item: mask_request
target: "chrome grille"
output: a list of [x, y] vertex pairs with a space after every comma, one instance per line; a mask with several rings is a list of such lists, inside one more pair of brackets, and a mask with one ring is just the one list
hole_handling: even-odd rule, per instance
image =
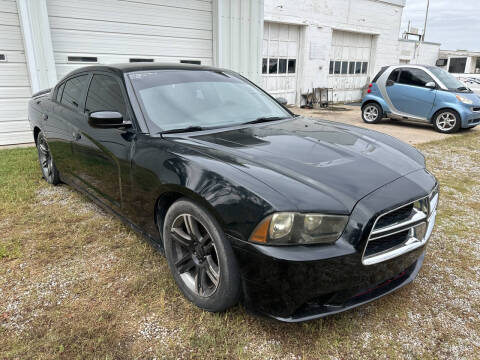
[[435, 188], [429, 196], [422, 198], [380, 215], [375, 221], [365, 247], [362, 258], [363, 265], [370, 265], [382, 262], [404, 254], [425, 245], [430, 236], [434, 226], [438, 201], [438, 188]]

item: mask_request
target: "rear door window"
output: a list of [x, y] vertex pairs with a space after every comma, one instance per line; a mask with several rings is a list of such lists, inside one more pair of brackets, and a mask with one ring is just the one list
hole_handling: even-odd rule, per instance
[[395, 82], [399, 81], [398, 80], [399, 75], [401, 70], [397, 69], [393, 71], [392, 72], [389, 77], [388, 80]]
[[402, 84], [409, 85], [424, 87], [429, 82], [435, 81], [424, 71], [420, 69], [412, 68], [410, 69], [402, 69], [399, 80], [398, 82]]
[[63, 91], [61, 102], [63, 104], [74, 109], [78, 109], [81, 108], [82, 97], [85, 89], [88, 83], [89, 75], [82, 75], [70, 79], [66, 81]]

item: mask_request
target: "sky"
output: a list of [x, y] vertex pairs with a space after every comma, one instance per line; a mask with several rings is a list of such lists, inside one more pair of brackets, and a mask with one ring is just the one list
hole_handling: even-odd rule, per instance
[[[459, 50], [480, 51], [480, 0], [430, 0], [430, 7], [425, 41], [437, 42], [442, 44], [441, 49], [450, 50]], [[421, 34], [424, 25], [425, 13], [427, 0], [407, 0], [403, 13], [401, 33], [407, 29], [408, 21], [411, 20], [411, 26], [418, 28]]]

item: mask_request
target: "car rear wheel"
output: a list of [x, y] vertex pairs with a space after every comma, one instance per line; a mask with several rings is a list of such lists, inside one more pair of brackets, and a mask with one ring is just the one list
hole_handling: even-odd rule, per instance
[[38, 156], [43, 178], [49, 183], [55, 185], [61, 183], [59, 173], [54, 162], [46, 139], [42, 132], [39, 132], [37, 139], [37, 148]]
[[448, 134], [458, 132], [461, 126], [460, 116], [454, 111], [452, 110], [443, 110], [435, 114], [433, 123], [436, 130], [439, 132]]
[[379, 105], [375, 103], [367, 103], [362, 109], [362, 119], [367, 123], [376, 123], [380, 122], [383, 117], [383, 111], [380, 105]]
[[185, 198], [177, 201], [169, 209], [164, 220], [163, 236], [166, 255], [169, 267], [178, 286], [186, 298], [202, 309], [213, 312], [223, 311], [237, 303], [240, 295], [240, 279], [238, 267], [233, 251], [220, 226], [213, 216], [202, 207]]

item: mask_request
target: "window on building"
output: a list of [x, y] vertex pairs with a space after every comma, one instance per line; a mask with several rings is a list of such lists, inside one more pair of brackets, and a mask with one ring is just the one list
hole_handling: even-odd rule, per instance
[[411, 69], [402, 69], [401, 72], [400, 77], [398, 82], [402, 84], [417, 86], [421, 86], [424, 87], [426, 83], [434, 81], [425, 71], [418, 69], [413, 68]]
[[269, 74], [277, 74], [278, 72], [278, 59], [276, 58], [270, 58], [269, 61]]
[[354, 74], [355, 72], [355, 62], [349, 62], [349, 74]]
[[355, 74], [361, 74], [362, 68], [362, 62], [356, 62], [355, 65]]
[[341, 66], [341, 74], [347, 74], [348, 72], [348, 61], [342, 61]]
[[336, 61], [334, 67], [334, 74], [340, 74], [341, 72], [341, 63], [340, 61]]
[[127, 116], [126, 106], [120, 86], [116, 80], [110, 76], [106, 75], [94, 75], [91, 82], [88, 92], [85, 109], [87, 113], [99, 111], [113, 111], [120, 112], [125, 119]]
[[287, 70], [287, 59], [279, 59], [279, 73], [282, 74], [286, 74]]
[[97, 57], [87, 56], [68, 56], [68, 62], [85, 62], [94, 63], [98, 62], [98, 58]]
[[362, 74], [366, 74], [368, 70], [368, 62], [363, 62], [362, 65]]
[[7, 59], [6, 58], [6, 54], [0, 54], [0, 61], [6, 61]]
[[462, 58], [450, 58], [449, 72], [452, 73], [465, 73], [465, 71], [467, 59], [466, 57]]
[[130, 58], [129, 61], [130, 63], [139, 62], [154, 62], [154, 59], [152, 58]]
[[267, 74], [268, 72], [268, 60], [267, 58], [263, 58], [262, 61], [262, 74]]
[[330, 61], [329, 74], [333, 74], [334, 72], [334, 61]]
[[289, 75], [291, 73], [295, 73], [296, 71], [296, 59], [289, 59], [288, 62], [288, 71]]
[[186, 64], [201, 65], [201, 61], [199, 60], [180, 60], [180, 63]]
[[63, 93], [61, 100], [61, 103], [68, 106], [76, 109], [79, 108], [80, 104], [82, 100], [82, 96], [87, 85], [88, 80], [90, 75], [82, 75], [73, 78], [66, 81]]
[[476, 60], [475, 73], [480, 73], [480, 58], [477, 57]]

